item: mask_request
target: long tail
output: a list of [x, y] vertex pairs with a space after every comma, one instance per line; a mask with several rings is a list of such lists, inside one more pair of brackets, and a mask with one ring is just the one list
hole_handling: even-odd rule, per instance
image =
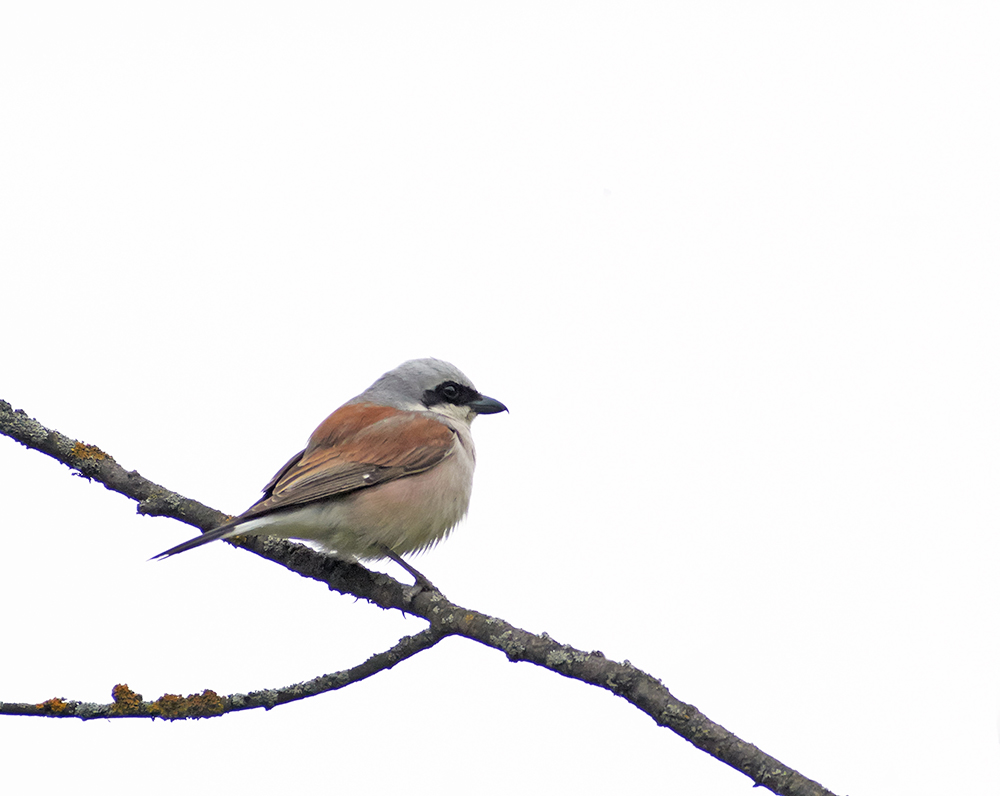
[[231, 521], [219, 526], [157, 555], [153, 556], [150, 560], [160, 560], [198, 547], [213, 541], [231, 536], [236, 533], [235, 528], [239, 523], [236, 521]]

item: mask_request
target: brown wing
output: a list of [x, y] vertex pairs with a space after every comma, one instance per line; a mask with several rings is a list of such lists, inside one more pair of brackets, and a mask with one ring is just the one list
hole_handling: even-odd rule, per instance
[[314, 432], [306, 449], [291, 459], [264, 488], [264, 497], [237, 519], [244, 520], [280, 509], [303, 504], [372, 486], [429, 469], [451, 454], [455, 433], [447, 425], [417, 413], [362, 403], [343, 406], [328, 417]]

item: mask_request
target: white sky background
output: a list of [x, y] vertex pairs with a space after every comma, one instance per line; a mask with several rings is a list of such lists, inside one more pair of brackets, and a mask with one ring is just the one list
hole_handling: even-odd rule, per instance
[[[642, 667], [729, 729], [840, 794], [997, 793], [1000, 786], [1000, 540], [1000, 231], [1000, 13], [994, 3], [659, 3], [641, 4], [177, 3], [7, 3], [0, 17], [0, 397], [66, 434], [103, 447], [127, 468], [227, 512], [239, 513], [328, 413], [408, 357], [451, 359], [512, 413], [476, 421], [479, 467], [471, 515], [455, 537], [414, 562], [455, 601]], [[296, 792], [523, 793], [748, 793], [751, 783], [615, 698], [460, 639], [362, 684], [299, 704], [190, 723], [0, 718], [0, 756], [11, 793], [44, 793], [91, 781], [108, 793]], [[353, 665], [424, 624], [345, 598], [220, 543], [159, 564], [145, 559], [193, 534], [177, 521], [137, 517], [131, 502], [1, 438], [0, 475], [4, 488], [0, 701], [40, 701], [53, 696], [104, 702], [120, 681], [146, 696], [277, 687]]]

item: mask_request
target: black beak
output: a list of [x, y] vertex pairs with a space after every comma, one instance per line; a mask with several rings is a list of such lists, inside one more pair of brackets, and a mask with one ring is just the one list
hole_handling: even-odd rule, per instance
[[491, 414], [509, 411], [505, 405], [495, 399], [485, 396], [482, 396], [466, 404], [478, 414]]

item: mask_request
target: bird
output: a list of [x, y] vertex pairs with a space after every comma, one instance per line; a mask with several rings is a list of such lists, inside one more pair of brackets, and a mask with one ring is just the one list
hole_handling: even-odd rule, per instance
[[470, 425], [478, 415], [510, 411], [501, 401], [482, 395], [456, 366], [437, 358], [411, 359], [384, 374], [369, 387], [329, 415], [312, 433], [304, 450], [292, 457], [263, 488], [263, 496], [243, 513], [206, 532], [153, 557], [163, 559], [234, 535], [268, 535], [316, 542], [341, 559], [354, 562], [391, 558], [426, 583], [400, 556], [426, 550], [446, 538], [468, 511], [476, 457]]

